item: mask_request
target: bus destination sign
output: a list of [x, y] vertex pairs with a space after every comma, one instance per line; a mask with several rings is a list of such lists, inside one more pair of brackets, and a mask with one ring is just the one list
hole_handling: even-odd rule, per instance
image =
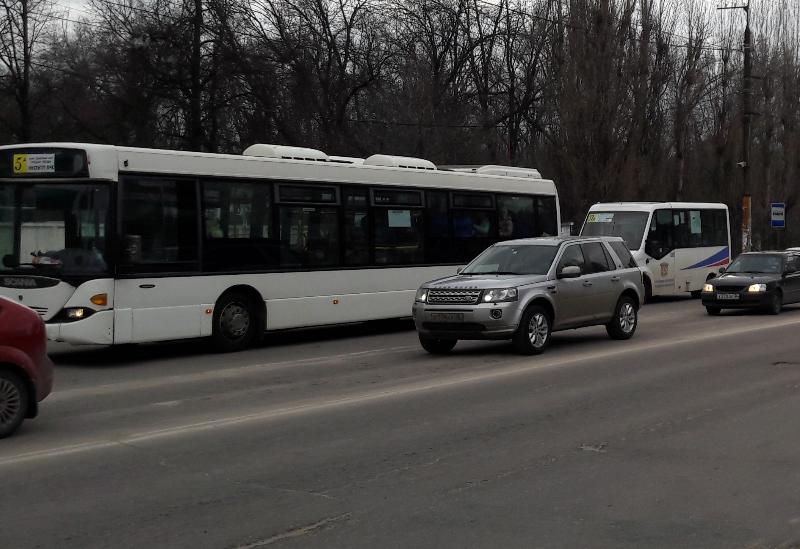
[[27, 147], [25, 148], [13, 148], [0, 151], [0, 178], [81, 178], [89, 176], [87, 156], [85, 150], [53, 147]]
[[55, 153], [33, 154], [24, 154], [14, 154], [12, 162], [13, 172], [16, 175], [32, 174], [55, 173]]

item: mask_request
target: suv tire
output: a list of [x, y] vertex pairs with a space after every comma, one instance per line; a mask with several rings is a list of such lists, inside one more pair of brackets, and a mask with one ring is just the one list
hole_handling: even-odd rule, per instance
[[634, 300], [630, 296], [624, 295], [619, 298], [615, 308], [614, 315], [611, 320], [606, 325], [607, 332], [610, 338], [618, 340], [626, 340], [631, 338], [635, 333], [638, 323], [638, 309]]
[[424, 350], [431, 354], [441, 355], [448, 354], [455, 346], [458, 340], [454, 339], [444, 339], [432, 338], [419, 335], [419, 341]]
[[547, 311], [539, 305], [531, 305], [524, 312], [518, 328], [513, 338], [513, 343], [516, 350], [520, 353], [526, 355], [535, 355], [540, 354], [546, 349], [550, 342], [552, 330], [552, 321]]

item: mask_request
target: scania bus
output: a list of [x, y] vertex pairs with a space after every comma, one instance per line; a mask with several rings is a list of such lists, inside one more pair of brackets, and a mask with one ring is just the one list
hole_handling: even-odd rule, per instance
[[598, 203], [591, 207], [581, 230], [582, 235], [593, 236], [614, 235], [624, 239], [637, 263], [644, 273], [645, 290], [648, 296], [678, 295], [688, 292], [698, 298], [705, 282], [718, 275], [719, 269], [730, 264], [730, 226], [728, 209], [725, 204], [676, 202], [667, 203], [645, 202], [629, 202], [625, 203]]
[[314, 149], [253, 144], [242, 156], [71, 143], [43, 143], [0, 147], [0, 294], [35, 308], [46, 322], [49, 339], [78, 344], [115, 344], [159, 341], [208, 336], [223, 350], [241, 349], [254, 341], [265, 331], [409, 316], [415, 292], [422, 282], [452, 273], [496, 240], [558, 234], [560, 219], [556, 186], [534, 170], [498, 166], [439, 168], [427, 160], [376, 154], [365, 159], [330, 156]]

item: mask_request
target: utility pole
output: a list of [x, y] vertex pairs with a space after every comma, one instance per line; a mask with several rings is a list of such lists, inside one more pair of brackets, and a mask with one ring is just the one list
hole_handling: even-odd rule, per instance
[[750, 185], [750, 166], [751, 122], [753, 113], [752, 102], [753, 91], [752, 86], [752, 42], [750, 24], [749, 0], [742, 5], [721, 6], [717, 8], [721, 10], [734, 9], [743, 9], [746, 14], [746, 24], [744, 32], [743, 47], [744, 59], [742, 93], [742, 161], [738, 163], [742, 170], [742, 177], [743, 181], [741, 233], [742, 251], [747, 252], [751, 251], [752, 243], [752, 223]]

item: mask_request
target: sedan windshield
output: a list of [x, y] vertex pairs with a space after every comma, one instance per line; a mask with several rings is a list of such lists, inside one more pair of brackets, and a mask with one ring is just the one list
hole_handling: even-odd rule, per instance
[[733, 261], [730, 266], [726, 269], [725, 273], [762, 273], [777, 274], [782, 272], [783, 268], [783, 256], [779, 254], [742, 254]]
[[617, 236], [622, 237], [629, 249], [636, 250], [640, 247], [647, 223], [648, 212], [616, 211], [617, 212], [590, 212], [587, 217], [581, 233], [582, 236]]
[[489, 248], [469, 264], [461, 273], [465, 275], [497, 274], [543, 275], [547, 273], [558, 250], [558, 246], [548, 245], [497, 245]]
[[109, 186], [100, 184], [23, 184], [18, 187], [11, 184], [2, 184], [0, 188], [0, 264], [0, 272], [24, 272], [53, 275], [81, 275], [101, 273], [107, 270], [105, 257], [109, 198]]

